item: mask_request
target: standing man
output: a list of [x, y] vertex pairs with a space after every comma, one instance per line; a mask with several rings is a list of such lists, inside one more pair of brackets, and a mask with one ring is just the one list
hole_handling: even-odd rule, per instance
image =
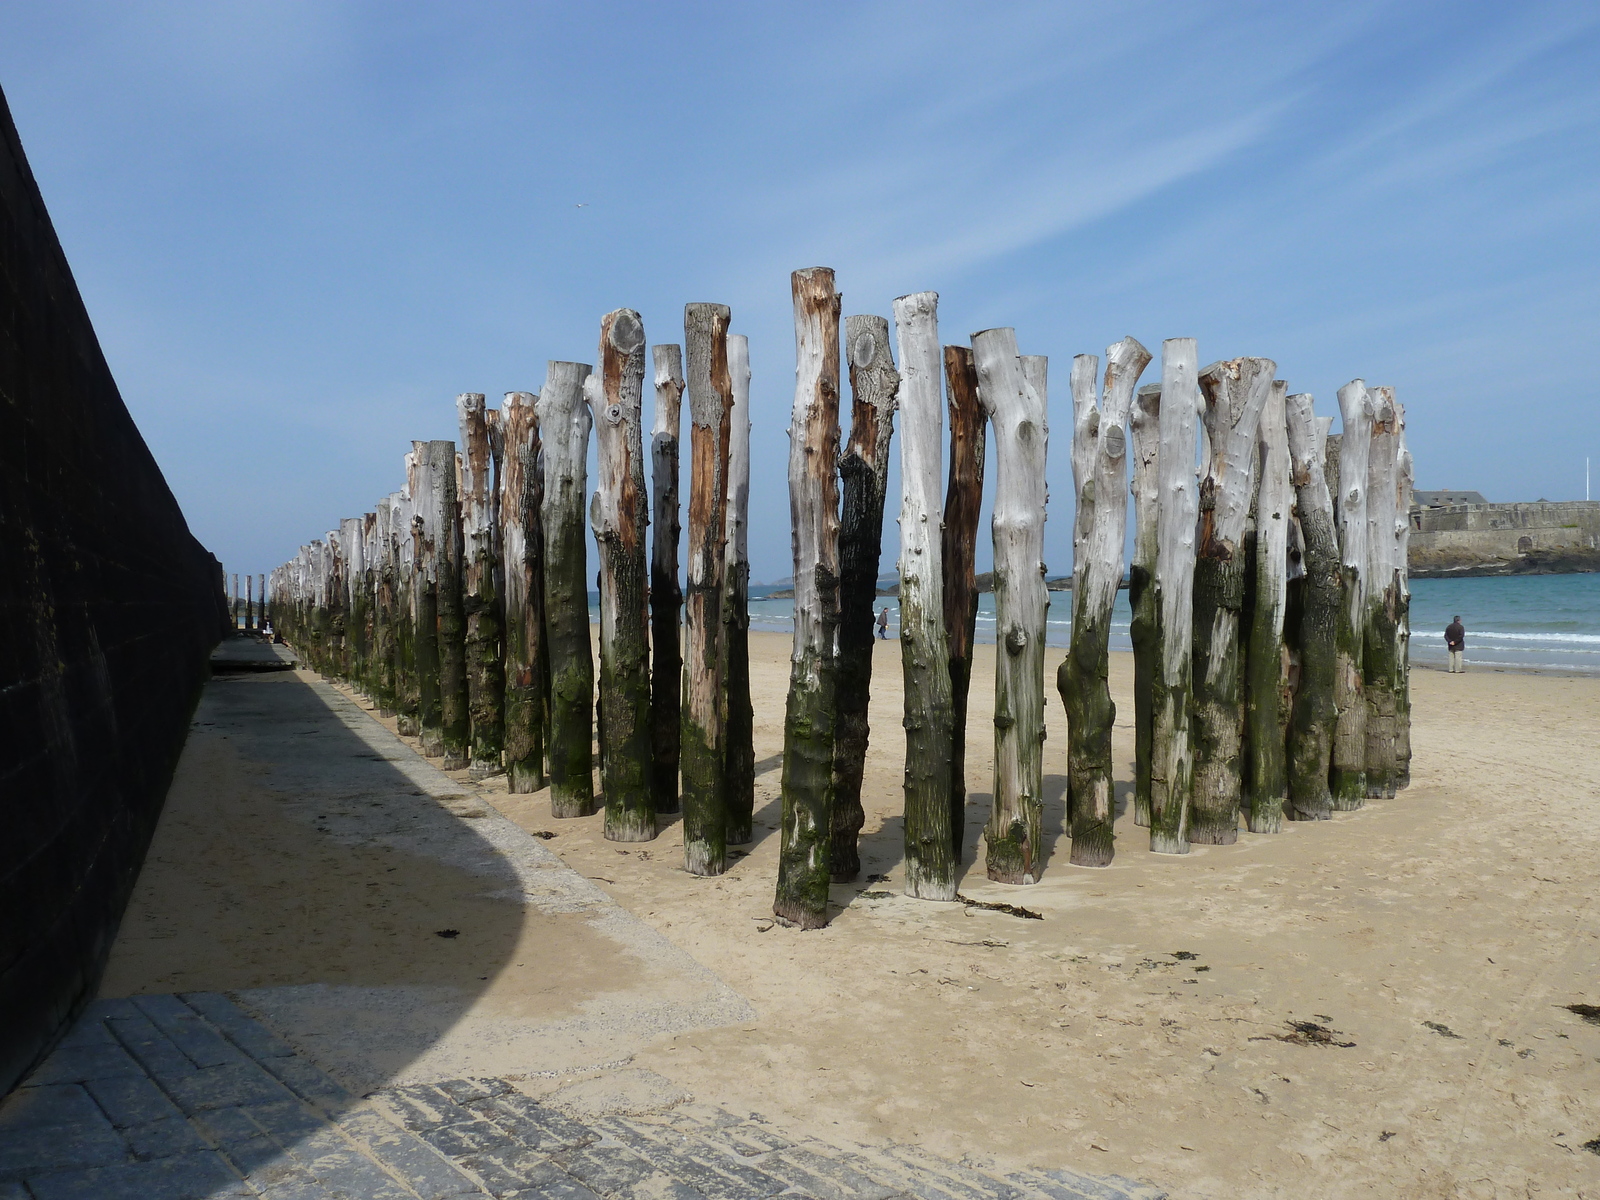
[[885, 605], [880, 612], [877, 623], [877, 629], [879, 640], [887, 640], [887, 636], [889, 623], [889, 610]]
[[1465, 634], [1460, 615], [1455, 615], [1452, 622], [1445, 628], [1444, 635], [1449, 655], [1449, 673], [1464, 673], [1464, 640]]

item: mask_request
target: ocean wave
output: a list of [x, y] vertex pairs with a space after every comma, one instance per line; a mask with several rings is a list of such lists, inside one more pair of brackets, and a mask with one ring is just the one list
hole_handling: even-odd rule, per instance
[[[1600, 645], [1600, 635], [1573, 633], [1528, 633], [1470, 629], [1466, 632], [1469, 638], [1490, 639], [1554, 643], [1573, 642]], [[1423, 633], [1424, 639], [1443, 642], [1443, 632], [1433, 633]]]

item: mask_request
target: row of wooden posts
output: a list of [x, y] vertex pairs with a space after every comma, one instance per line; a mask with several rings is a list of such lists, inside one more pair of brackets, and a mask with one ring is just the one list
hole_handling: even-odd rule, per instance
[[[550, 786], [553, 817], [594, 812], [592, 750], [595, 709], [607, 838], [646, 841], [681, 804], [686, 870], [720, 875], [728, 846], [752, 840], [755, 767], [748, 653], [749, 358], [724, 305], [686, 305], [684, 345], [655, 345], [651, 504], [646, 501], [642, 415], [645, 337], [639, 314], [623, 308], [601, 319], [599, 366], [551, 361], [541, 393], [510, 392], [497, 412], [477, 393], [458, 398], [461, 442], [414, 442], [403, 488], [302, 551], [267, 579], [268, 616], [315, 669], [351, 680], [446, 766], [506, 775], [514, 793]], [[1236, 841], [1240, 819], [1255, 833], [1353, 808], [1405, 784], [1409, 768], [1407, 529], [1412, 467], [1393, 390], [1355, 381], [1340, 389], [1341, 437], [1259, 357], [1199, 365], [1193, 338], [1163, 342], [1160, 384], [1137, 385], [1153, 355], [1129, 337], [1106, 352], [1074, 358], [1072, 463], [1076, 490], [1071, 644], [1056, 681], [1067, 712], [1068, 812], [1074, 865], [1111, 862], [1115, 805], [1108, 653], [1113, 606], [1123, 575], [1130, 454], [1135, 531], [1128, 583], [1133, 614], [1137, 763], [1133, 808], [1157, 853]], [[905, 893], [954, 900], [965, 825], [965, 732], [977, 606], [975, 559], [989, 435], [996, 484], [992, 524], [997, 643], [993, 801], [985, 835], [988, 878], [1030, 884], [1043, 870], [1047, 362], [1020, 354], [1011, 328], [979, 332], [968, 346], [940, 346], [935, 292], [894, 301], [894, 338], [883, 316], [849, 316], [841, 324], [853, 402], [850, 438], [840, 449], [841, 300], [830, 268], [792, 274], [797, 362], [788, 477], [794, 553], [794, 646], [785, 726], [776, 915], [806, 928], [827, 923], [829, 884], [857, 877], [876, 595], [890, 445], [898, 413], [901, 454], [900, 638], [905, 687]], [[596, 433], [599, 475], [588, 513], [600, 560], [600, 683], [595, 705], [583, 512], [590, 429]], [[679, 429], [682, 393], [691, 407], [687, 571], [679, 587]], [[945, 410], [950, 416], [948, 475], [943, 464]]]

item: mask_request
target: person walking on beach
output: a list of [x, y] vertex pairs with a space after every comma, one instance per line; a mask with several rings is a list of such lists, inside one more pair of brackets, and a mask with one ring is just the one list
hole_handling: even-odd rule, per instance
[[1460, 615], [1455, 615], [1452, 622], [1445, 628], [1444, 635], [1449, 655], [1449, 673], [1464, 673], [1464, 642], [1465, 634]]
[[879, 640], [887, 640], [887, 636], [889, 620], [889, 611], [886, 605], [880, 612], [877, 623], [877, 629]]

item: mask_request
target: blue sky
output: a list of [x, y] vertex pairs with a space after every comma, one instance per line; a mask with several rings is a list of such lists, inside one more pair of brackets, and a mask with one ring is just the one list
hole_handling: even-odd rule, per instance
[[1012, 324], [1024, 352], [1050, 355], [1054, 427], [1047, 554], [1052, 571], [1070, 569], [1069, 360], [1132, 333], [1157, 353], [1163, 337], [1197, 336], [1202, 360], [1264, 354], [1326, 413], [1349, 377], [1394, 385], [1406, 407], [1419, 487], [1477, 488], [1493, 499], [1582, 498], [1584, 454], [1600, 455], [1594, 354], [1600, 315], [1600, 10], [1590, 5], [852, 4], [185, 4], [9, 0], [0, 13], [0, 82], [122, 392], [199, 536], [234, 571], [263, 571], [397, 486], [411, 438], [454, 437], [454, 394], [539, 388], [547, 358], [594, 361], [599, 317], [619, 305], [640, 309], [650, 342], [680, 341], [685, 301], [724, 301], [751, 345], [754, 434], [751, 554], [757, 580], [790, 573], [785, 467], [794, 364], [788, 272], [809, 265], [834, 266], [847, 311], [889, 314], [894, 295], [936, 289], [944, 342]]

